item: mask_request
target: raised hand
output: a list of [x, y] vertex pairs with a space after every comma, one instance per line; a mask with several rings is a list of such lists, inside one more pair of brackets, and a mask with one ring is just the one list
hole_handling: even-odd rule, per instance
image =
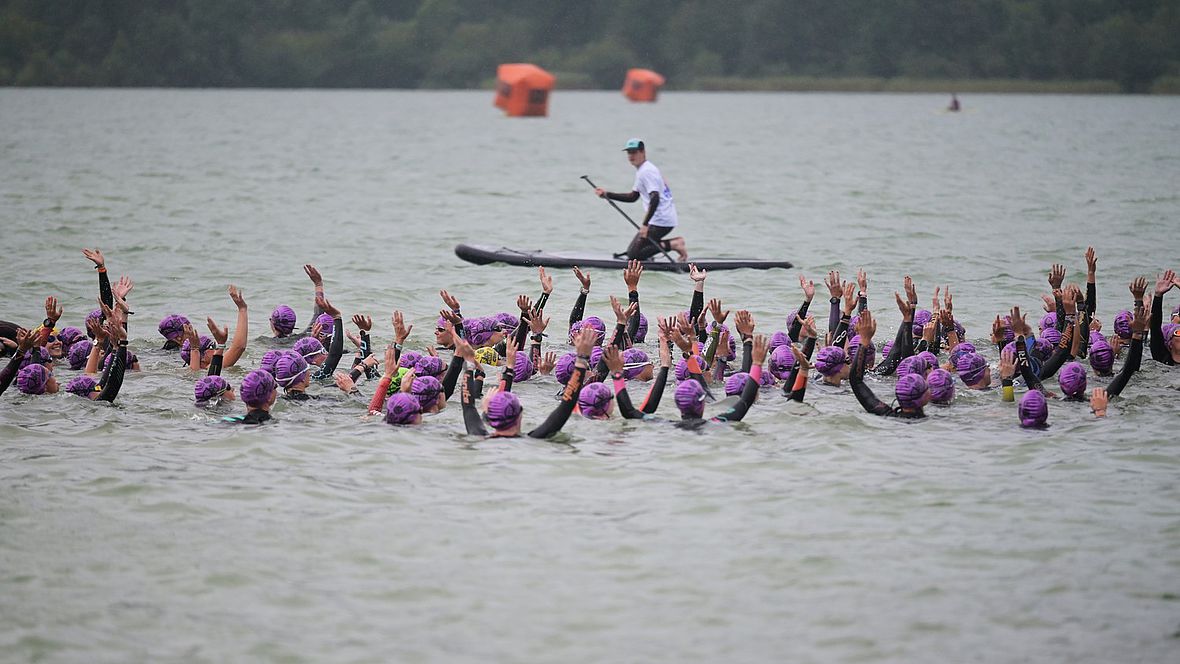
[[355, 388], [355, 383], [349, 374], [342, 372], [336, 372], [333, 377], [337, 387], [346, 393], [351, 393]]
[[477, 362], [474, 350], [468, 342], [457, 335], [456, 334], [454, 339], [455, 351], [455, 355], [469, 362]]
[[630, 291], [636, 291], [644, 269], [641, 261], [637, 260], [630, 260], [623, 274], [624, 280], [626, 285]]
[[557, 352], [550, 351], [542, 355], [538, 368], [539, 372], [544, 375], [548, 375], [552, 372], [557, 360]]
[[842, 287], [839, 272], [835, 270], [828, 273], [824, 280], [824, 285], [829, 289], [830, 297], [839, 298], [842, 294]]
[[105, 332], [97, 319], [87, 318], [85, 324], [90, 336], [94, 337], [95, 343], [100, 345], [105, 340], [106, 336]]
[[867, 294], [867, 273], [862, 269], [858, 269], [857, 274], [857, 285], [860, 292]]
[[516, 368], [515, 367], [516, 356], [518, 352], [516, 344], [510, 339], [505, 345], [505, 348], [503, 366]]
[[1087, 265], [1087, 271], [1089, 276], [1095, 275], [1097, 262], [1096, 254], [1094, 248], [1091, 246], [1086, 249], [1085, 258]]
[[913, 322], [914, 308], [907, 300], [903, 299], [899, 293], [895, 291], [895, 300], [904, 322]]
[[992, 332], [991, 339], [993, 343], [999, 344], [1005, 337], [1005, 324], [998, 314], [992, 324]]
[[932, 320], [923, 325], [923, 329], [922, 338], [929, 343], [934, 343], [936, 335], [936, 323]]
[[1176, 286], [1176, 276], [1175, 272], [1169, 269], [1164, 272], [1162, 276], [1158, 278], [1155, 286], [1154, 293], [1157, 296], [1161, 296], [1168, 292], [1171, 288]]
[[200, 349], [199, 337], [192, 325], [185, 323], [182, 329], [182, 337], [190, 342], [190, 349]]
[[813, 300], [815, 292], [815, 286], [814, 281], [808, 280], [806, 278], [803, 274], [799, 274], [798, 276], [800, 287], [804, 294], [806, 301], [810, 302]]
[[551, 276], [547, 274], [543, 266], [538, 266], [538, 274], [542, 289], [543, 292], [547, 294], [551, 294], [553, 289], [553, 280]]
[[519, 310], [524, 314], [531, 310], [532, 304], [530, 298], [526, 295], [523, 294], [518, 296], [516, 302]]
[[843, 294], [843, 312], [845, 315], [849, 315], [855, 307], [857, 299], [856, 296], [856, 288], [855, 284], [851, 282], [844, 283]]
[[576, 335], [574, 341], [575, 350], [579, 358], [588, 358], [592, 350], [596, 344], [597, 336], [593, 328], [585, 326]]
[[812, 369], [812, 365], [802, 350], [793, 344], [788, 344], [792, 354], [794, 357], [800, 371], [807, 372]]
[[372, 318], [361, 314], [355, 314], [351, 320], [360, 330], [367, 332], [371, 331], [372, 327]]
[[748, 310], [738, 310], [735, 315], [735, 321], [734, 325], [736, 330], [744, 341], [749, 338], [754, 333], [755, 326], [754, 319]]
[[588, 272], [583, 272], [579, 267], [575, 266], [572, 269], [574, 274], [581, 284], [581, 289], [584, 291], [589, 292], [591, 284], [591, 278]]
[[800, 339], [811, 338], [817, 338], [816, 322], [814, 316], [808, 316], [803, 322], [800, 331]]
[[318, 338], [322, 334], [323, 328], [322, 324], [317, 322], [313, 324], [310, 331], [312, 337]]
[[105, 260], [101, 251], [97, 248], [91, 249], [83, 248], [82, 252], [86, 258], [93, 262], [97, 268], [101, 268], [105, 266]]
[[[403, 313], [399, 310], [395, 310], [392, 315], [392, 325], [395, 335], [395, 342], [400, 345], [404, 343], [412, 330], [413, 325], [406, 326], [404, 320]], [[448, 320], [449, 324], [454, 324], [449, 317]]]
[[1056, 308], [1056, 303], [1053, 297], [1049, 295], [1042, 294], [1041, 298], [1043, 302], [1043, 310], [1046, 312], [1055, 312]]
[[[232, 284], [228, 285], [228, 293], [231, 298], [239, 310], [246, 309], [247, 305], [242, 295], [242, 291]], [[318, 297], [317, 302], [318, 304]]]
[[[875, 334], [877, 329], [877, 324], [873, 316], [871, 311], [867, 310], [860, 314], [856, 327], [856, 331], [860, 338], [860, 344], [862, 348], [867, 347]], [[812, 327], [814, 332], [814, 320], [812, 320]]]
[[317, 289], [321, 289], [323, 286], [323, 280], [319, 271], [311, 264], [304, 264], [303, 269]]
[[448, 309], [443, 309], [439, 311], [440, 316], [450, 323], [453, 326], [459, 326], [462, 322], [462, 317], [458, 314]]
[[207, 317], [207, 326], [211, 333], [211, 335], [217, 344], [222, 345], [226, 343], [228, 338], [228, 327], [218, 327], [215, 321], [211, 317]]
[[333, 318], [338, 318], [341, 314], [340, 310], [335, 307], [320, 293], [316, 298], [315, 302], [323, 311]]
[[932, 306], [931, 311], [936, 312], [940, 311], [941, 297], [940, 299], [941, 288], [937, 286], [933, 296], [932, 302]]
[[1001, 379], [1012, 379], [1016, 371], [1016, 355], [1014, 350], [1005, 350], [1001, 352], [999, 366], [999, 370]]
[[722, 301], [718, 298], [714, 298], [709, 300], [707, 308], [718, 325], [723, 324], [730, 314], [729, 310], [721, 311]]
[[614, 346], [610, 346], [605, 349], [603, 353], [603, 358], [609, 370], [613, 374], [622, 372], [624, 368], [624, 360], [618, 348]]
[[383, 377], [390, 378], [398, 371], [398, 351], [391, 343], [385, 350], [384, 356]]
[[626, 324], [627, 319], [622, 306], [618, 298], [612, 295], [609, 298], [612, 309], [614, 311], [616, 318], [616, 322], [619, 324]]
[[903, 287], [907, 297], [907, 301], [912, 307], [916, 307], [918, 302], [918, 298], [915, 284], [910, 276], [906, 275], [903, 281]]
[[112, 285], [112, 293], [116, 298], [125, 299], [134, 287], [134, 282], [128, 277], [124, 275], [120, 277], [118, 281]]
[[1092, 317], [1090, 324], [1090, 331], [1101, 331], [1102, 327], [1102, 322], [1096, 317]]
[[1010, 325], [1015, 335], [1027, 337], [1031, 335], [1031, 329], [1025, 319], [1026, 315], [1022, 314], [1018, 306], [1011, 309], [1010, 316]]
[[549, 324], [551, 319], [550, 317], [543, 317], [539, 315], [534, 315], [529, 320], [529, 325], [531, 333], [535, 335], [543, 333]]
[[[29, 330], [21, 328], [17, 331], [16, 338], [18, 352], [23, 353], [28, 351], [35, 345], [39, 335], [35, 334]], [[96, 334], [96, 342], [98, 338]]]
[[1054, 263], [1052, 265], [1048, 275], [1048, 281], [1052, 289], [1056, 290], [1061, 288], [1065, 275], [1065, 269], [1063, 265]]
[[1141, 335], [1147, 330], [1149, 321], [1149, 316], [1147, 308], [1143, 307], [1135, 307], [1134, 311], [1132, 315], [1131, 327], [1133, 335], [1137, 333]]
[[412, 390], [413, 383], [416, 377], [414, 369], [410, 368], [406, 373], [402, 375], [400, 383], [400, 391], [404, 393], [410, 393]]
[[118, 318], [112, 318], [106, 322], [106, 336], [112, 343], [117, 344], [126, 339], [126, 330], [122, 324], [122, 320]]
[[346, 338], [359, 350], [360, 350], [362, 346], [362, 342], [359, 336], [355, 334], [350, 331], [346, 330], [345, 333]]
[[679, 328], [672, 328], [670, 331], [670, 339], [685, 353], [692, 353], [693, 347], [693, 343], [691, 335], [684, 334]]
[[440, 296], [443, 301], [451, 311], [460, 311], [460, 304], [457, 298], [451, 295], [446, 289], [439, 291]]
[[1096, 387], [1092, 392], [1090, 402], [1092, 410], [1095, 416], [1105, 418], [1109, 400], [1106, 388]]
[[50, 320], [55, 324], [61, 317], [63, 313], [63, 308], [59, 304], [57, 298], [53, 296], [48, 296], [45, 301], [45, 306], [46, 318]]
[[949, 284], [945, 286], [944, 293], [943, 308], [948, 312], [953, 312], [953, 300]]
[[766, 336], [760, 334], [754, 336], [751, 357], [754, 366], [762, 366], [768, 353], [768, 340]]
[[1076, 313], [1076, 298], [1077, 292], [1072, 288], [1067, 288], [1061, 291], [1061, 297], [1064, 311], [1068, 314], [1072, 314]]
[[1143, 277], [1136, 277], [1129, 285], [1129, 289], [1136, 303], [1142, 300], [1147, 287], [1147, 279]]
[[689, 275], [692, 281], [698, 284], [702, 284], [707, 278], [707, 271], [699, 269], [695, 264], [690, 264], [689, 267], [690, 270]]

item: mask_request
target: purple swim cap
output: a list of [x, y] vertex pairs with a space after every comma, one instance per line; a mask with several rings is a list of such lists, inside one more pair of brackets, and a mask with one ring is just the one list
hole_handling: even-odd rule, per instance
[[704, 387], [697, 380], [687, 380], [682, 382], [677, 386], [674, 398], [677, 406], [683, 416], [690, 416], [699, 418], [703, 413], [706, 394]]
[[[102, 320], [103, 314], [101, 309], [95, 309], [90, 312], [86, 317], [86, 321], [93, 321], [97, 322]], [[87, 330], [88, 337], [90, 334], [89, 330]]]
[[[176, 314], [171, 314], [164, 317], [160, 322], [158, 328], [159, 333], [166, 339], [170, 341], [178, 341], [183, 331], [184, 326], [190, 324], [190, 321], [184, 316]], [[101, 310], [98, 310], [99, 317], [101, 317]]]
[[529, 353], [524, 351], [518, 351], [515, 356], [514, 369], [514, 381], [521, 382], [529, 380], [535, 374], [535, 368]]
[[1003, 321], [1003, 341], [1005, 344], [1013, 342], [1015, 339], [1014, 331], [1011, 325], [1011, 315], [1003, 316], [1002, 323]]
[[648, 321], [646, 317], [643, 313], [639, 313], [639, 323], [633, 341], [637, 343], [644, 343], [648, 329]]
[[253, 370], [242, 380], [239, 390], [239, 395], [244, 404], [252, 408], [259, 408], [265, 406], [277, 388], [276, 379], [269, 373], [262, 370]]
[[334, 331], [334, 320], [332, 316], [326, 313], [322, 313], [317, 318], [315, 322], [321, 326], [321, 336], [328, 337], [332, 335]]
[[86, 338], [84, 333], [78, 327], [68, 326], [63, 328], [58, 332], [57, 336], [67, 350], [74, 344], [81, 340]]
[[760, 384], [760, 388], [772, 387], [778, 382], [771, 372], [767, 371], [761, 372]]
[[200, 378], [194, 386], [194, 395], [195, 401], [198, 405], [206, 403], [220, 396], [230, 389], [230, 386], [226, 380], [219, 375], [211, 375]]
[[891, 351], [893, 346], [893, 340], [888, 340], [881, 346], [881, 353], [882, 357], [887, 357]]
[[519, 316], [508, 312], [502, 312], [495, 315], [493, 318], [498, 328], [502, 331], [510, 331], [515, 330], [519, 322]]
[[836, 346], [825, 346], [817, 352], [814, 366], [822, 375], [830, 377], [838, 374], [847, 363], [847, 356], [844, 350]]
[[441, 378], [445, 373], [447, 369], [447, 365], [439, 358], [431, 355], [421, 355], [414, 366], [414, 371], [416, 376], [432, 376], [436, 378]]
[[[646, 352], [637, 348], [630, 348], [623, 352], [622, 357], [625, 364], [623, 375], [625, 379], [633, 379], [640, 375], [644, 370], [647, 364], [650, 364], [650, 359]], [[625, 365], [635, 365], [630, 367]]]
[[[674, 373], [676, 381], [683, 381], [690, 380], [687, 361], [686, 359], [681, 359], [674, 365]], [[698, 355], [694, 355], [697, 361], [699, 367], [701, 367], [702, 371], [707, 371], [704, 359]]]
[[1043, 336], [1035, 339], [1032, 355], [1042, 362], [1047, 359], [1052, 353], [1055, 345]]
[[789, 344], [777, 347], [771, 354], [768, 361], [768, 370], [777, 378], [782, 379], [786, 379], [790, 374], [795, 365], [795, 358], [792, 352], [792, 346]]
[[951, 365], [957, 369], [959, 360], [965, 355], [969, 353], [976, 353], [977, 351], [975, 346], [968, 342], [961, 342], [950, 351], [948, 358]]
[[1057, 346], [1060, 342], [1062, 334], [1054, 328], [1050, 327], [1042, 331], [1040, 338], [1044, 340], [1053, 346]]
[[580, 328], [588, 326], [595, 330], [597, 337], [597, 343], [601, 344], [605, 337], [606, 329], [604, 321], [600, 318], [596, 316], [590, 316], [581, 321]]
[[71, 345], [67, 354], [67, 358], [71, 369], [76, 370], [82, 369], [88, 361], [89, 354], [94, 344], [89, 339], [83, 339], [80, 341], [76, 342]]
[[562, 356], [556, 361], [553, 372], [556, 379], [562, 384], [566, 384], [572, 376], [578, 356], [573, 352], [569, 352]]
[[275, 379], [279, 385], [287, 388], [301, 381], [304, 376], [309, 373], [309, 366], [306, 360], [298, 354], [293, 352], [285, 352], [275, 361]]
[[[203, 353], [213, 348], [214, 344], [213, 338], [202, 334], [199, 338], [200, 352]], [[181, 346], [179, 353], [180, 358], [186, 365], [189, 361], [189, 356], [191, 349], [190, 341], [186, 339]]]
[[1047, 420], [1048, 411], [1046, 399], [1040, 391], [1031, 390], [1022, 397], [1018, 407], [1018, 413], [1022, 427], [1029, 428], [1044, 426]]
[[94, 390], [97, 386], [97, 382], [93, 377], [86, 375], [81, 375], [73, 378], [65, 384], [64, 390], [73, 394], [84, 397], [88, 397]]
[[37, 395], [44, 394], [51, 374], [45, 367], [39, 364], [31, 364], [19, 370], [16, 380], [19, 391], [25, 394]]
[[[850, 337], [847, 347], [847, 355], [850, 362], [856, 358], [861, 346], [861, 339], [859, 334]], [[871, 343], [866, 348], [866, 361], [865, 366], [872, 366], [875, 362], [876, 352], [875, 345]]]
[[1087, 385], [1087, 376], [1084, 368], [1079, 362], [1071, 362], [1064, 365], [1059, 371], [1058, 380], [1060, 386], [1063, 392], [1068, 396], [1076, 398], [1080, 398], [1084, 395]]
[[783, 331], [775, 331], [768, 340], [768, 352], [772, 353], [779, 347], [791, 343], [788, 333]]
[[410, 368], [415, 367], [418, 361], [422, 357], [421, 353], [410, 350], [404, 350], [399, 357], [398, 366], [404, 368]]
[[391, 425], [403, 425], [412, 424], [414, 420], [421, 412], [419, 400], [412, 395], [401, 392], [396, 392], [386, 400], [384, 421]]
[[423, 410], [430, 408], [437, 405], [438, 396], [442, 393], [443, 389], [441, 382], [436, 378], [432, 376], [423, 376], [419, 377], [415, 377], [411, 389], [411, 394], [417, 397]]
[[912, 326], [912, 334], [915, 339], [922, 337], [924, 326], [932, 320], [932, 315], [930, 311], [923, 309], [917, 309], [914, 314], [914, 318]]
[[[124, 349], [125, 357], [125, 368], [129, 370], [138, 360], [137, 356], [128, 349]], [[112, 352], [106, 355], [103, 361], [103, 369], [106, 370], [112, 363], [116, 353]]]
[[277, 349], [270, 349], [264, 354], [260, 362], [260, 369], [272, 375], [273, 376], [275, 372], [275, 364], [277, 360], [283, 353], [288, 351]]
[[604, 349], [599, 346], [595, 346], [591, 351], [589, 361], [589, 365], [592, 370], [597, 367], [604, 354]]
[[1089, 359], [1091, 366], [1098, 375], [1109, 375], [1112, 371], [1114, 359], [1114, 353], [1112, 347], [1104, 340], [1091, 344], [1089, 351]]
[[930, 368], [926, 360], [920, 355], [914, 355], [904, 358], [899, 362], [896, 373], [899, 378], [914, 374], [919, 375], [924, 377], [926, 372]]
[[319, 355], [327, 353], [321, 341], [313, 336], [307, 336], [296, 341], [291, 350], [296, 354], [307, 360], [314, 358]]
[[793, 323], [795, 323], [798, 313], [798, 309], [794, 309], [787, 314], [785, 321], [787, 329], [790, 329]]
[[950, 403], [954, 396], [954, 376], [948, 372], [942, 369], [933, 369], [927, 377], [927, 382], [931, 395], [931, 400], [935, 403], [943, 404]]
[[919, 373], [913, 373], [899, 379], [895, 387], [895, 395], [901, 408], [921, 408], [923, 399], [929, 389], [927, 381]]
[[956, 368], [960, 377], [966, 385], [972, 385], [977, 384], [983, 380], [985, 371], [987, 368], [987, 360], [981, 355], [974, 352], [969, 352], [960, 357], [956, 364]]
[[1124, 340], [1130, 340], [1132, 336], [1131, 322], [1133, 317], [1131, 311], [1123, 310], [1115, 316], [1113, 324], [1114, 330], [1117, 335]]
[[726, 395], [731, 396], [740, 394], [747, 382], [750, 378], [750, 374], [743, 372], [737, 372], [728, 377], [725, 381], [724, 386]]
[[53, 360], [48, 351], [45, 347], [34, 347], [25, 352], [21, 362], [20, 367], [22, 369], [33, 364], [45, 365], [50, 363]]
[[278, 305], [272, 312], [270, 316], [270, 321], [279, 337], [285, 337], [291, 334], [295, 329], [297, 317], [295, 312], [289, 305]]
[[1048, 312], [1042, 316], [1039, 322], [1039, 328], [1043, 331], [1051, 328], [1056, 329], [1057, 316], [1055, 312]]
[[488, 401], [486, 413], [486, 417], [489, 424], [498, 431], [510, 429], [519, 423], [523, 408], [517, 396], [511, 392], [498, 391]]
[[925, 361], [926, 367], [923, 371], [923, 375], [930, 370], [938, 366], [938, 360], [936, 355], [929, 351], [922, 351], [917, 354], [917, 357]]
[[1174, 334], [1174, 332], [1180, 325], [1172, 323], [1168, 323], [1161, 326], [1161, 330], [1164, 341], [1166, 345]]
[[578, 405], [582, 415], [587, 418], [596, 419], [605, 418], [613, 396], [610, 387], [600, 382], [584, 384], [578, 396]]
[[486, 346], [498, 330], [494, 320], [489, 318], [476, 318], [464, 320], [464, 329], [467, 339], [473, 346], [478, 347]]

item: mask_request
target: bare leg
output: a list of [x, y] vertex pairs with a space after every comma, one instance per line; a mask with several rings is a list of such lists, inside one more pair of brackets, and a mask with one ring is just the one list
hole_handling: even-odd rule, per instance
[[678, 253], [677, 261], [681, 262], [687, 262], [688, 258], [686, 243], [683, 237], [675, 237], [667, 240], [669, 248]]

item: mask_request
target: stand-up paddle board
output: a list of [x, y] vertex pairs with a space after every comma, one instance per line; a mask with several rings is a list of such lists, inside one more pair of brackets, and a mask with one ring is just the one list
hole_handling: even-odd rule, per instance
[[[517, 266], [570, 267], [625, 269], [628, 262], [626, 258], [615, 258], [609, 254], [589, 252], [548, 252], [540, 250], [522, 250], [486, 245], [458, 244], [455, 249], [456, 255], [465, 261], [479, 265], [499, 262]], [[786, 269], [793, 267], [792, 262], [736, 258], [693, 258], [689, 261], [702, 270], [765, 269], [779, 268]], [[644, 261], [644, 270], [677, 272], [687, 270], [686, 264], [669, 262], [661, 257]]]

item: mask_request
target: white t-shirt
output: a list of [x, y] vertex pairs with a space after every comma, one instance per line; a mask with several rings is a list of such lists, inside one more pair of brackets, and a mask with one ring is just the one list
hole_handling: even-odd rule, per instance
[[675, 205], [670, 190], [657, 167], [649, 161], [645, 161], [637, 170], [636, 177], [633, 190], [640, 193], [640, 201], [645, 210], [650, 203], [650, 198], [653, 191], [659, 193], [659, 203], [654, 214], [649, 222], [650, 226], [673, 227], [677, 225], [677, 215]]

